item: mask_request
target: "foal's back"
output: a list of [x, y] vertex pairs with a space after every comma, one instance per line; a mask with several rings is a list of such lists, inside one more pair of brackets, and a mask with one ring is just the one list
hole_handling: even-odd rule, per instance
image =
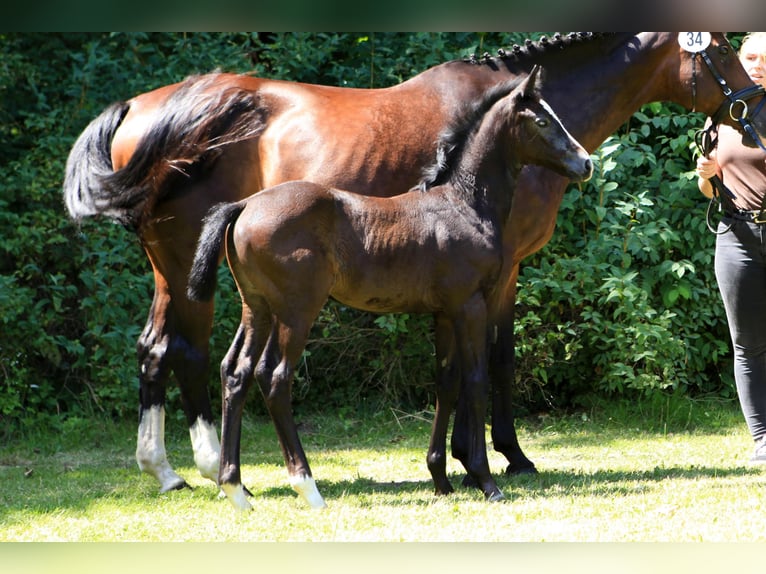
[[449, 311], [452, 305], [458, 305], [495, 275], [501, 263], [499, 226], [481, 219], [473, 210], [451, 196], [451, 189], [444, 186], [424, 192], [413, 190], [395, 197], [379, 198], [363, 196], [307, 182], [297, 181], [280, 185], [253, 196], [238, 219], [233, 231], [233, 248], [227, 251], [239, 286], [246, 293], [257, 293], [266, 299], [274, 312], [294, 309], [301, 301], [313, 307], [323, 304], [329, 295], [349, 306], [373, 312], [424, 312]]

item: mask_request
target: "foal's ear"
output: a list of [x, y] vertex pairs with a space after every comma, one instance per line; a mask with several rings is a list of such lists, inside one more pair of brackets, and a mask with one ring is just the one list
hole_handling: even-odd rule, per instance
[[527, 77], [522, 84], [522, 96], [525, 98], [529, 98], [535, 96], [541, 85], [544, 73], [543, 68], [537, 64], [532, 68]]

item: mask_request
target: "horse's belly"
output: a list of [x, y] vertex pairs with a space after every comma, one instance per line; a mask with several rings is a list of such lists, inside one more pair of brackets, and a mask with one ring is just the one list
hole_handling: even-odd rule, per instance
[[351, 290], [347, 289], [340, 289], [332, 291], [331, 296], [342, 304], [357, 309], [377, 313], [426, 313], [435, 311], [435, 305], [430, 301], [426, 291], [415, 292], [408, 290], [402, 290], [392, 289], [383, 291], [376, 289]]

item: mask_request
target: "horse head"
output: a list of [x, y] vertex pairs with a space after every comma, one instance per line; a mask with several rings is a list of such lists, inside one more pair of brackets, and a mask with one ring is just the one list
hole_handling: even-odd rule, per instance
[[540, 91], [543, 78], [543, 68], [536, 64], [527, 76], [512, 93], [513, 113], [514, 118], [511, 122], [512, 137], [516, 151], [516, 158], [519, 163], [541, 165], [575, 181], [587, 181], [592, 176], [592, 164], [589, 154], [581, 144], [569, 133], [551, 107], [541, 96]]

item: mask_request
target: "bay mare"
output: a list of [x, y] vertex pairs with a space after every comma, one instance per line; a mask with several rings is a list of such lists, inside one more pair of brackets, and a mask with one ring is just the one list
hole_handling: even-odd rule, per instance
[[[132, 227], [138, 235], [154, 271], [155, 290], [148, 318], [137, 344], [140, 391], [136, 458], [141, 469], [157, 479], [163, 492], [186, 485], [167, 460], [164, 442], [165, 390], [173, 373], [179, 385], [197, 466], [203, 476], [217, 480], [219, 447], [208, 391], [209, 344], [214, 303], [187, 300], [186, 283], [203, 217], [213, 204], [240, 200], [255, 191], [297, 178], [378, 197], [413, 186], [433, 157], [437, 137], [464, 102], [471, 101], [486, 89], [542, 63], [548, 72], [543, 95], [578, 140], [591, 153], [645, 102], [670, 101], [712, 116], [725, 101], [721, 86], [706, 64], [680, 46], [677, 33], [646, 32], [599, 35], [580, 33], [525, 44], [493, 57], [446, 62], [391, 88], [369, 90], [329, 87], [229, 74], [202, 75], [112, 104], [85, 129], [70, 152], [64, 186], [65, 203], [73, 219], [102, 215]], [[515, 433], [511, 389], [514, 379], [513, 315], [519, 263], [549, 241], [568, 180], [545, 168], [528, 166], [519, 175], [514, 206], [503, 236], [504, 261], [499, 285], [489, 304], [489, 320], [498, 334], [489, 352], [493, 446], [508, 459], [507, 473], [535, 472], [534, 464], [523, 454]], [[713, 33], [707, 52], [720, 75], [734, 93], [753, 85], [723, 33]], [[764, 113], [752, 119], [758, 132], [764, 134]], [[720, 121], [733, 123], [727, 112]]]

